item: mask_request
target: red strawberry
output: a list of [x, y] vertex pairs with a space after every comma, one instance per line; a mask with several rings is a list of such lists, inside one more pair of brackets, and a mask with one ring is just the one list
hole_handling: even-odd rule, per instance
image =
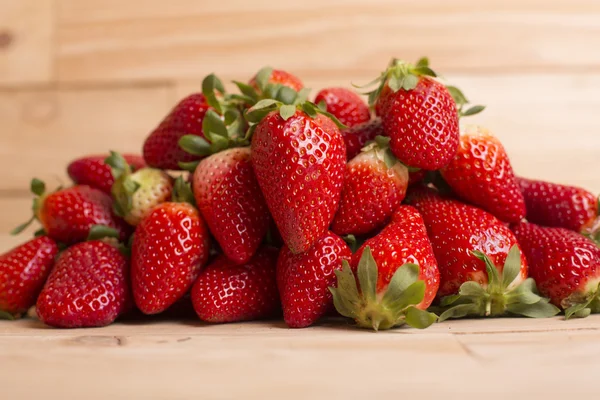
[[128, 260], [115, 247], [98, 240], [77, 244], [64, 251], [59, 257], [37, 301], [37, 313], [40, 319], [45, 323], [52, 326], [63, 328], [98, 327], [110, 324], [120, 315], [128, 309], [131, 303], [131, 298], [129, 286], [129, 271]]
[[137, 227], [133, 240], [131, 258], [132, 262], [132, 285], [135, 302], [138, 308], [146, 314], [154, 314], [162, 312], [182, 297], [191, 287], [208, 259], [209, 251], [209, 237], [205, 224], [197, 210], [189, 203], [166, 202], [155, 207], [141, 222]]
[[487, 129], [476, 126], [468, 126], [464, 135], [460, 139], [460, 147], [456, 156], [441, 172], [444, 179], [458, 196], [486, 210], [505, 222], [519, 222], [525, 215], [525, 204], [523, 196], [516, 181], [508, 156], [502, 144]]
[[[283, 239], [292, 252], [297, 253], [306, 251], [321, 237], [325, 234], [336, 212], [343, 184], [346, 150], [340, 131], [331, 119], [322, 114], [318, 114], [315, 106], [304, 105], [302, 112], [295, 106], [282, 106], [280, 110], [271, 111], [254, 126], [251, 150], [252, 163], [257, 179], [269, 208]], [[248, 114], [253, 120], [252, 113], [262, 113], [253, 107]], [[269, 108], [273, 105], [276, 101], [271, 101]]]
[[202, 160], [195, 171], [193, 180], [194, 194], [199, 208], [211, 232], [218, 242], [226, 256], [235, 263], [242, 264], [248, 262], [260, 245], [266, 234], [269, 226], [270, 218], [268, 209], [255, 177], [250, 160], [250, 147], [228, 149], [220, 152]]
[[304, 88], [304, 86], [300, 79], [294, 75], [284, 70], [273, 69], [269, 67], [264, 67], [247, 83], [256, 90], [264, 93], [267, 85], [269, 84], [276, 85], [280, 85], [291, 88], [297, 92]]
[[314, 102], [318, 104], [325, 104], [327, 111], [334, 115], [342, 123], [348, 127], [352, 127], [369, 121], [371, 117], [369, 107], [361, 97], [353, 91], [345, 88], [325, 88], [318, 92]]
[[391, 138], [390, 147], [398, 159], [408, 166], [430, 170], [436, 170], [448, 164], [455, 154], [458, 146], [459, 132], [457, 105], [448, 89], [441, 83], [433, 78], [435, 74], [424, 59], [414, 66], [402, 61], [394, 60], [388, 69], [381, 75], [379, 87], [370, 94], [370, 103], [375, 106], [377, 113], [381, 118], [386, 135]]
[[54, 263], [54, 259], [58, 253], [58, 246], [53, 240], [46, 236], [42, 236], [31, 240], [5, 253], [0, 256], [0, 317], [12, 318], [18, 317], [34, 305], [39, 294]]
[[[386, 329], [406, 323], [417, 328], [425, 328], [435, 322], [435, 315], [423, 311], [429, 306], [435, 297], [439, 283], [439, 272], [422, 218], [415, 209], [409, 206], [402, 206], [397, 209], [395, 220], [374, 237], [367, 240], [353, 256], [350, 269], [346, 263], [343, 270], [337, 272], [337, 288], [332, 289], [335, 307], [341, 315], [353, 318], [361, 328]], [[354, 275], [358, 275], [358, 289]]]
[[423, 170], [416, 170], [418, 171], [409, 172], [409, 180], [408, 185], [411, 186], [416, 185], [422, 183], [425, 178], [427, 174], [427, 171]]
[[385, 136], [380, 117], [367, 122], [341, 131], [346, 146], [347, 160], [350, 160], [360, 153], [361, 149], [365, 146], [367, 142], [374, 140], [378, 136]]
[[577, 187], [521, 178], [516, 178], [525, 199], [527, 211], [526, 219], [530, 222], [551, 227], [560, 227], [583, 233], [591, 233], [600, 227], [600, 199], [588, 191]]
[[31, 181], [31, 190], [37, 196], [34, 200], [34, 216], [29, 221], [13, 230], [13, 234], [21, 233], [34, 219], [38, 219], [47, 235], [58, 242], [70, 244], [86, 240], [92, 227], [96, 225], [103, 225], [117, 230], [122, 241], [126, 240], [131, 232], [131, 228], [121, 219], [114, 214], [112, 208], [113, 201], [110, 196], [103, 192], [85, 185], [74, 186], [66, 189], [62, 189], [50, 194], [45, 194], [45, 184], [36, 178]]
[[306, 253], [294, 254], [286, 247], [282, 248], [277, 263], [277, 282], [281, 300], [285, 322], [292, 328], [302, 328], [311, 325], [328, 312], [333, 306], [332, 296], [328, 288], [336, 285], [335, 270], [341, 270], [343, 259], [350, 260], [352, 256], [350, 249], [343, 239], [333, 233], [329, 232], [315, 243]]
[[276, 316], [280, 311], [279, 297], [277, 289], [276, 278], [277, 249], [262, 247], [247, 264], [239, 265], [234, 264], [224, 256], [219, 257], [202, 271], [192, 289], [192, 299], [195, 310], [201, 320], [216, 323], [233, 322], [268, 318]]
[[[106, 193], [110, 194], [114, 180], [110, 166], [105, 163], [106, 155], [93, 155], [77, 159], [71, 162], [67, 169], [69, 175], [76, 184], [83, 185], [87, 185], [100, 190]], [[141, 156], [129, 154], [124, 154], [123, 157], [133, 170], [137, 170], [146, 166], [144, 160]]]
[[546, 228], [534, 224], [522, 222], [514, 228], [514, 232], [529, 262], [530, 268], [530, 275], [537, 283], [541, 294], [549, 297], [552, 303], [565, 310], [566, 319], [572, 316], [584, 317], [591, 313], [600, 313], [600, 249], [590, 240], [575, 232], [562, 228]]
[[408, 169], [392, 155], [387, 144], [390, 138], [378, 137], [376, 142], [367, 147], [347, 164], [343, 191], [338, 210], [332, 223], [331, 230], [339, 235], [351, 234], [356, 235], [366, 234], [382, 227], [389, 221], [395, 209], [399, 207], [405, 196], [408, 182]]

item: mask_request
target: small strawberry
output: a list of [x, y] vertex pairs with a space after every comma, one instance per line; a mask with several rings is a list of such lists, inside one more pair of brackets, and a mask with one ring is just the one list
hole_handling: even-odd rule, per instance
[[270, 211], [284, 241], [293, 253], [300, 253], [306, 251], [321, 237], [326, 233], [337, 209], [343, 185], [346, 150], [340, 131], [330, 117], [337, 121], [332, 115], [326, 114], [312, 103], [305, 102], [300, 104], [295, 103], [296, 94], [292, 93], [289, 105], [276, 100], [263, 100], [247, 111], [246, 116], [253, 125], [250, 129], [254, 132], [251, 147], [251, 160], [255, 174]]
[[255, 177], [250, 160], [250, 147], [227, 149], [202, 160], [196, 169], [193, 180], [194, 195], [199, 208], [211, 232], [228, 258], [234, 262], [240, 264], [247, 263], [260, 245], [266, 234], [269, 226], [270, 216], [268, 209]]
[[[70, 177], [77, 185], [87, 185], [100, 190], [110, 195], [114, 180], [110, 166], [105, 163], [106, 155], [91, 155], [74, 160], [68, 166], [67, 170]], [[146, 167], [144, 159], [140, 156], [131, 154], [124, 154], [123, 157], [133, 171]]]
[[380, 117], [372, 120], [341, 131], [346, 146], [347, 160], [350, 160], [359, 154], [362, 148], [369, 142], [373, 140], [378, 136], [385, 136]]
[[164, 311], [188, 292], [208, 259], [209, 253], [209, 236], [206, 226], [199, 213], [190, 203], [177, 201], [193, 200], [193, 196], [187, 184], [179, 177], [176, 186], [174, 201], [163, 203], [155, 207], [137, 226], [133, 240], [131, 252], [131, 270], [133, 294], [136, 305], [144, 314], [155, 314]]
[[453, 200], [442, 198], [430, 189], [423, 189], [412, 193], [409, 201], [422, 215], [439, 266], [441, 281], [437, 296], [442, 299], [442, 306], [449, 308], [440, 316], [440, 320], [462, 317], [466, 315], [487, 316], [499, 316], [507, 313], [538, 317], [554, 316], [558, 311], [535, 293], [535, 284], [531, 279], [527, 280], [527, 261], [520, 251], [516, 238], [510, 230], [492, 215], [478, 208]]
[[353, 127], [368, 122], [371, 118], [371, 114], [368, 106], [362, 98], [358, 94], [351, 90], [344, 88], [325, 88], [318, 92], [314, 102], [320, 106], [324, 106], [327, 111], [336, 116], [339, 121], [348, 127]]
[[[402, 206], [397, 209], [394, 220], [376, 236], [367, 240], [353, 256], [350, 268], [346, 261], [342, 271], [336, 271], [337, 279], [337, 288], [331, 288], [335, 306], [340, 314], [354, 319], [361, 328], [386, 329], [406, 323], [417, 328], [426, 328], [436, 320], [435, 315], [424, 311], [434, 299], [439, 285], [439, 271], [422, 219], [416, 210], [409, 206]], [[355, 274], [358, 278], [358, 288], [356, 283]]]
[[400, 205], [405, 196], [408, 182], [408, 169], [393, 156], [388, 146], [389, 138], [378, 136], [375, 142], [364, 148], [362, 152], [346, 164], [344, 187], [337, 212], [332, 223], [331, 230], [340, 236], [350, 234], [357, 235], [366, 234], [382, 227], [388, 222], [396, 208]]
[[468, 126], [465, 133], [460, 139], [460, 147], [455, 157], [441, 172], [443, 178], [458, 196], [484, 209], [505, 222], [519, 222], [525, 215], [525, 201], [517, 183], [507, 154], [501, 143], [487, 129], [476, 126]]
[[168, 200], [171, 196], [173, 185], [173, 180], [167, 173], [159, 169], [146, 167], [133, 172], [122, 156], [112, 151], [111, 155], [106, 159], [106, 163], [111, 166], [115, 180], [112, 189], [112, 193], [114, 200], [114, 209], [116, 214], [122, 217], [131, 225], [136, 226], [156, 206]]
[[273, 317], [280, 313], [280, 306], [276, 280], [276, 267], [278, 251], [274, 248], [262, 247], [247, 264], [236, 265], [224, 256], [220, 256], [203, 270], [192, 288], [192, 299], [195, 311], [201, 320], [214, 323], [221, 323], [263, 319]]
[[37, 298], [54, 264], [54, 260], [58, 252], [58, 246], [53, 240], [46, 236], [42, 236], [33, 239], [5, 253], [0, 256], [0, 318], [6, 318], [10, 319], [19, 317], [35, 304]]
[[328, 312], [333, 306], [332, 296], [328, 288], [336, 285], [335, 270], [342, 270], [342, 259], [350, 260], [352, 256], [350, 249], [341, 237], [329, 232], [315, 243], [306, 253], [294, 254], [286, 247], [281, 249], [277, 264], [277, 282], [282, 304], [284, 319], [288, 326], [295, 328], [302, 328], [311, 325]]
[[595, 196], [587, 190], [572, 186], [558, 184], [537, 180], [531, 180], [523, 178], [516, 178], [524, 197], [527, 210], [526, 218], [530, 222], [550, 227], [560, 227], [586, 234], [591, 234], [600, 229], [600, 198]]
[[[279, 85], [291, 88], [295, 91], [298, 92], [305, 87], [299, 78], [288, 72], [283, 70], [273, 69], [269, 67], [263, 67], [247, 84], [261, 94], [266, 94], [270, 91], [268, 86], [272, 86]], [[272, 98], [270, 97], [261, 97], [264, 98]]]
[[101, 225], [116, 229], [122, 241], [126, 241], [132, 230], [122, 219], [115, 215], [112, 209], [113, 202], [110, 196], [100, 190], [84, 185], [79, 185], [64, 189], [60, 189], [50, 194], [45, 193], [45, 184], [36, 178], [31, 181], [31, 190], [36, 197], [33, 206], [34, 216], [27, 222], [14, 229], [11, 233], [16, 234], [20, 233], [32, 222], [36, 219], [40, 222], [46, 234], [55, 241], [70, 244], [86, 240], [92, 228], [96, 225]]
[[529, 223], [522, 222], [513, 228], [514, 232], [529, 262], [530, 268], [530, 275], [537, 283], [541, 294], [550, 298], [553, 304], [565, 310], [566, 319], [572, 316], [584, 317], [592, 313], [600, 313], [600, 249], [592, 241], [577, 233], [563, 228], [548, 228]]
[[74, 245], [66, 250], [59, 256], [37, 301], [36, 310], [41, 321], [51, 326], [64, 328], [99, 327], [110, 324], [120, 315], [128, 309], [131, 303], [131, 296], [129, 286], [129, 267], [127, 258], [114, 247], [102, 241], [94, 240]]

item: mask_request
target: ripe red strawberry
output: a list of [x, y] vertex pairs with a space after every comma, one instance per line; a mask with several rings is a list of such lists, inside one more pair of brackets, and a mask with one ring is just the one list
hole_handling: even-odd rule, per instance
[[196, 202], [211, 232], [227, 257], [235, 263], [242, 264], [248, 262], [260, 245], [268, 230], [270, 221], [270, 215], [252, 168], [250, 160], [250, 147], [228, 149], [210, 156], [201, 161], [194, 174], [193, 185]]
[[315, 103], [320, 105], [322, 102], [326, 107], [327, 111], [336, 116], [339, 121], [348, 127], [353, 127], [369, 121], [371, 117], [371, 114], [368, 106], [362, 98], [358, 94], [351, 90], [344, 88], [325, 88], [318, 92], [315, 98]]
[[[106, 155], [90, 155], [75, 160], [70, 163], [67, 169], [69, 176], [76, 184], [83, 185], [87, 185], [100, 190], [110, 195], [114, 180], [110, 166], [105, 163]], [[146, 166], [144, 159], [140, 155], [124, 154], [123, 157], [134, 171], [142, 168]]]
[[114, 209], [117, 215], [121, 216], [131, 225], [136, 226], [156, 206], [166, 201], [171, 197], [173, 186], [173, 180], [167, 173], [159, 169], [146, 167], [133, 172], [122, 156], [112, 151], [111, 154], [105, 161], [111, 166], [116, 179], [112, 189], [112, 193], [114, 200]]
[[101, 241], [95, 240], [74, 245], [61, 253], [37, 301], [37, 314], [43, 322], [54, 327], [67, 328], [98, 327], [110, 324], [120, 315], [127, 310], [131, 304], [131, 296], [129, 286], [129, 268], [127, 258], [114, 247]]
[[264, 93], [267, 85], [269, 84], [276, 85], [280, 85], [291, 88], [297, 92], [304, 88], [302, 81], [294, 75], [284, 70], [273, 69], [269, 67], [265, 67], [258, 72], [247, 84], [252, 87], [257, 91]]
[[[272, 215], [286, 244], [293, 253], [305, 252], [321, 237], [326, 233], [337, 209], [343, 184], [346, 152], [342, 136], [334, 122], [325, 115], [319, 114], [316, 107], [307, 105], [302, 106], [304, 111], [298, 110], [296, 105], [282, 106], [280, 110], [271, 111], [252, 127], [254, 131], [251, 148], [252, 153], [251, 158], [256, 177]], [[246, 114], [261, 113], [260, 109], [254, 107]], [[268, 107], [273, 106], [276, 102], [271, 100]]]
[[583, 233], [591, 233], [600, 227], [600, 199], [588, 191], [577, 187], [521, 178], [516, 178], [524, 197], [527, 210], [526, 218], [530, 222], [550, 227], [560, 227]]
[[[435, 322], [436, 316], [424, 311], [434, 299], [439, 285], [439, 272], [422, 218], [416, 210], [409, 206], [400, 206], [396, 212], [396, 218], [376, 236], [367, 240], [353, 256], [350, 269], [346, 263], [342, 271], [337, 271], [337, 288], [332, 288], [334, 303], [339, 313], [355, 320], [360, 327], [379, 329], [386, 329], [406, 323], [416, 328], [425, 328]], [[354, 275], [358, 276], [358, 288]]]
[[45, 194], [45, 184], [36, 178], [31, 181], [31, 191], [37, 196], [34, 200], [34, 215], [29, 221], [13, 230], [12, 234], [17, 234], [24, 230], [35, 218], [39, 221], [48, 236], [58, 242], [70, 244], [86, 240], [92, 227], [96, 225], [102, 225], [118, 230], [120, 240], [126, 241], [132, 229], [120, 218], [113, 213], [112, 206], [113, 202], [110, 196], [103, 192], [85, 185], [74, 186], [66, 189], [62, 189], [50, 194]]
[[199, 213], [191, 204], [185, 203], [167, 202], [159, 205], [146, 216], [137, 227], [133, 240], [131, 257], [132, 263], [132, 285], [135, 302], [138, 308], [146, 314], [154, 314], [162, 312], [183, 296], [191, 287], [208, 259], [209, 249], [209, 238], [206, 226]]
[[525, 215], [525, 201], [517, 183], [507, 154], [501, 143], [487, 129], [476, 126], [468, 126], [464, 135], [460, 139], [460, 147], [456, 156], [441, 172], [444, 179], [458, 196], [484, 209], [505, 222], [519, 222]]
[[368, 142], [373, 140], [378, 136], [385, 136], [380, 117], [372, 120], [341, 131], [346, 146], [347, 160], [350, 160], [359, 154], [361, 150], [366, 144]]
[[456, 103], [450, 91], [441, 83], [433, 78], [437, 75], [429, 68], [427, 61], [423, 59], [415, 66], [395, 59], [379, 79], [380, 86], [370, 94], [370, 103], [375, 106], [376, 112], [381, 118], [386, 135], [391, 138], [390, 147], [398, 159], [408, 166], [430, 170], [435, 170], [447, 165], [456, 153], [459, 137], [458, 112]]
[[277, 282], [283, 310], [284, 319], [288, 326], [295, 328], [303, 328], [311, 325], [333, 308], [333, 301], [332, 296], [328, 288], [336, 285], [335, 270], [342, 270], [342, 259], [350, 260], [352, 256], [350, 249], [343, 239], [333, 233], [329, 232], [320, 239], [306, 252], [294, 255], [287, 247], [282, 248], [277, 263]]
[[408, 185], [411, 186], [421, 184], [427, 175], [427, 171], [423, 170], [418, 170], [417, 171], [413, 171], [413, 172], [409, 171], [409, 180]]
[[46, 236], [40, 236], [16, 247], [0, 256], [0, 317], [10, 318], [19, 317], [35, 304], [37, 298], [54, 264], [54, 260], [58, 252], [58, 246], [53, 240]]
[[195, 311], [201, 320], [216, 323], [233, 322], [268, 318], [276, 316], [280, 311], [280, 306], [275, 275], [278, 251], [269, 247], [262, 247], [248, 263], [240, 265], [234, 264], [224, 256], [220, 256], [202, 271], [192, 289], [192, 299]]
[[358, 235], [366, 234], [382, 227], [388, 222], [396, 208], [400, 205], [405, 196], [408, 182], [408, 169], [393, 156], [388, 146], [389, 138], [377, 137], [377, 142], [370, 145], [346, 165], [344, 187], [337, 212], [332, 223], [331, 230], [340, 236], [349, 234]]
[[529, 223], [523, 222], [514, 227], [514, 232], [529, 262], [530, 268], [530, 276], [536, 281], [541, 294], [549, 297], [553, 304], [565, 310], [566, 319], [572, 316], [584, 317], [592, 313], [600, 313], [600, 249], [590, 240], [575, 232], [562, 228], [548, 228]]

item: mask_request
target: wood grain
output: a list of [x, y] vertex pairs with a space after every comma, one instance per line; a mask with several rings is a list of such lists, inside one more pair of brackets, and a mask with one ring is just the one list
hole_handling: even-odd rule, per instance
[[41, 83], [48, 82], [53, 79], [54, 71], [54, 43], [53, 39], [54, 29], [54, 0], [1, 0], [0, 5], [0, 86], [12, 86], [25, 83]]

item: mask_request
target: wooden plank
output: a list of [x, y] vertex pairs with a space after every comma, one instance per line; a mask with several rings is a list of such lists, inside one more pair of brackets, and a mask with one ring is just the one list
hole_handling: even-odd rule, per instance
[[344, 76], [349, 79], [360, 72], [375, 75], [393, 55], [411, 60], [427, 54], [445, 73], [467, 71], [490, 72], [536, 70], [600, 70], [600, 53], [588, 50], [600, 47], [600, 6], [594, 0], [582, 0], [565, 3], [559, 0], [495, 1], [481, 2], [474, 0], [459, 2], [442, 1], [420, 2], [378, 0], [367, 3], [358, 0], [323, 3], [317, 0], [298, 2], [219, 2], [180, 0], [165, 2], [155, 0], [144, 3], [96, 0], [58, 0], [58, 75], [61, 82], [83, 82], [147, 80], [202, 77], [213, 70], [230, 77], [244, 77], [265, 64], [291, 69], [308, 78]]
[[3, 0], [0, 4], [0, 86], [48, 82], [53, 78], [54, 72], [54, 0]]
[[50, 187], [60, 182], [67, 182], [65, 170], [67, 164], [71, 159], [90, 153], [104, 153], [110, 150], [140, 152], [143, 141], [149, 132], [160, 120], [171, 105], [172, 98], [170, 89], [162, 84], [157, 86], [96, 89], [48, 89], [0, 92], [0, 119], [2, 123], [0, 139], [0, 190], [25, 191], [32, 176], [47, 180]]
[[[37, 397], [43, 392], [45, 399], [62, 397], [95, 399], [108, 398], [187, 399], [193, 397], [216, 399], [242, 398], [251, 400], [269, 398], [275, 393], [288, 399], [328, 398], [337, 399], [394, 397], [401, 389], [402, 395], [423, 399], [476, 399], [482, 396], [495, 400], [512, 396], [544, 400], [588, 395], [597, 392], [596, 375], [580, 371], [593, 371], [600, 355], [600, 316], [592, 316], [584, 320], [563, 321], [558, 318], [546, 320], [510, 319], [453, 321], [435, 325], [427, 330], [404, 329], [375, 333], [349, 328], [338, 322], [300, 330], [287, 329], [280, 323], [252, 323], [209, 326], [191, 321], [183, 322], [123, 323], [100, 329], [70, 330], [47, 329], [34, 321], [0, 322], [0, 361], [12, 367], [0, 376], [6, 397], [13, 399], [27, 399]], [[490, 390], [490, 378], [502, 380]], [[63, 377], [69, 377], [69, 386], [62, 385]], [[575, 381], [577, 385], [565, 385], [564, 381]]]

